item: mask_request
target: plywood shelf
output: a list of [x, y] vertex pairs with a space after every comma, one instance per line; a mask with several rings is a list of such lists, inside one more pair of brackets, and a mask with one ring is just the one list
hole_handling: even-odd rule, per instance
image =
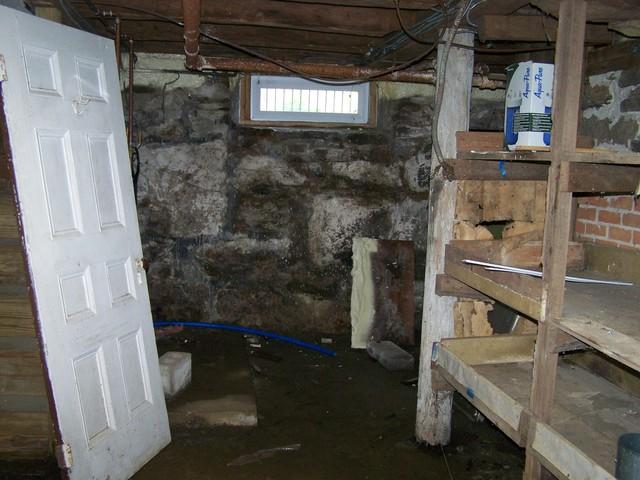
[[561, 360], [558, 369], [556, 400], [549, 424], [532, 420], [529, 408], [535, 335], [505, 336], [499, 336], [444, 340], [434, 348], [433, 362], [442, 375], [469, 401], [519, 445], [525, 446], [529, 440], [535, 453], [551, 471], [561, 478], [587, 478], [614, 479], [617, 438], [623, 433], [640, 431], [640, 399], [619, 389], [612, 384], [588, 371]]
[[[470, 150], [466, 151], [458, 151], [457, 156], [457, 160], [464, 160], [495, 161], [526, 162], [531, 163], [540, 162], [547, 163], [551, 162], [553, 156], [551, 151], [539, 151], [519, 150], [515, 151], [499, 150], [489, 151]], [[576, 163], [604, 164], [617, 165], [640, 165], [640, 154], [635, 153], [611, 151], [602, 149], [575, 149], [577, 150], [565, 153], [567, 162]]]
[[[553, 321], [561, 330], [635, 370], [640, 371], [640, 315], [637, 310], [640, 303], [640, 287], [566, 283], [564, 306], [562, 316]], [[461, 282], [535, 320], [540, 320], [542, 280], [519, 274], [487, 271], [484, 267], [468, 265], [461, 262], [465, 257], [488, 261], [492, 260], [470, 256], [468, 252], [450, 245], [447, 251], [445, 271], [448, 275]], [[586, 277], [598, 275], [585, 270], [581, 275]]]

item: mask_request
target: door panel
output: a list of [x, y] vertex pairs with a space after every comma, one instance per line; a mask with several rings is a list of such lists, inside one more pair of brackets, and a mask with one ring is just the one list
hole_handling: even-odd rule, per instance
[[125, 135], [122, 106], [112, 41], [0, 7], [0, 52], [5, 58], [7, 76], [2, 88], [10, 140], [18, 206], [39, 333], [50, 386], [59, 441], [71, 450], [72, 464], [67, 473], [73, 479], [113, 479], [128, 478], [170, 441], [170, 436], [154, 338], [145, 273], [140, 260], [142, 256]]

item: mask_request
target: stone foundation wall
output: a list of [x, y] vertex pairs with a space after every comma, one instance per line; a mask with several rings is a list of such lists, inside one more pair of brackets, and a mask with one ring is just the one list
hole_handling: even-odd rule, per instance
[[[423, 276], [426, 236], [433, 86], [380, 84], [377, 128], [321, 129], [275, 129], [240, 126], [237, 121], [238, 99], [237, 77], [161, 74], [145, 70], [144, 62], [136, 75], [135, 120], [143, 135], [138, 208], [145, 257], [150, 263], [148, 279], [154, 318], [230, 322], [282, 330], [344, 331], [349, 328], [351, 246], [354, 235], [414, 241], [419, 261], [416, 271]], [[480, 96], [474, 104], [472, 129], [501, 129], [502, 102], [499, 94]]]

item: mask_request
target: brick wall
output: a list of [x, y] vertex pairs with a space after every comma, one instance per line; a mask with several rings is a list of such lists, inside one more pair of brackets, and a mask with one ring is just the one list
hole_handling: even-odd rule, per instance
[[[624, 70], [609, 72], [589, 77], [583, 89], [581, 133], [594, 138], [597, 147], [636, 152], [640, 152], [640, 64]], [[631, 196], [580, 197], [576, 223], [576, 239], [628, 248], [640, 249], [640, 200], [635, 204]]]
[[634, 202], [633, 196], [608, 196], [604, 197], [583, 197], [578, 199], [578, 206], [576, 218], [576, 238], [580, 240], [628, 248], [640, 249], [640, 201]]

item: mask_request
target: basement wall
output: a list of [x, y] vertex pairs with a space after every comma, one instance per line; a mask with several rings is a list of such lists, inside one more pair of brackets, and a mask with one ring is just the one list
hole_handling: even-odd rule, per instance
[[[351, 250], [353, 236], [414, 241], [419, 275], [424, 275], [433, 86], [380, 83], [377, 128], [323, 129], [277, 129], [246, 127], [238, 124], [238, 77], [160, 71], [182, 68], [182, 56], [139, 55], [136, 72], [135, 123], [142, 135], [141, 168], [138, 189], [138, 213], [145, 257], [150, 263], [148, 278], [154, 318], [228, 322], [287, 331], [316, 330], [334, 332], [349, 329]], [[471, 129], [500, 131], [502, 124], [503, 92], [474, 92]], [[418, 278], [416, 312], [421, 312], [422, 283]]]
[[[582, 133], [593, 137], [597, 146], [620, 150], [640, 152], [640, 65], [627, 70], [611, 72], [590, 77], [583, 88], [583, 116], [581, 126]], [[579, 198], [576, 219], [576, 238], [580, 240], [632, 249], [640, 249], [640, 203], [634, 201], [632, 196], [586, 196]]]

